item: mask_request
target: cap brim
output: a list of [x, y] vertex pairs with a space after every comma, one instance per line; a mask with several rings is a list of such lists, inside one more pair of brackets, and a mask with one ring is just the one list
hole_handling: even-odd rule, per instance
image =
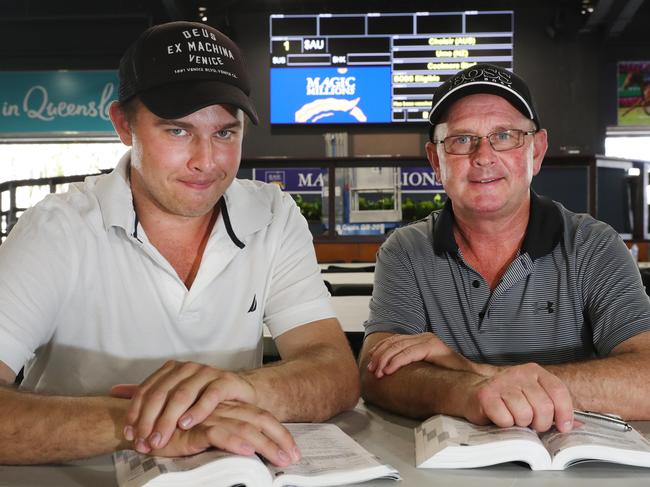
[[256, 111], [249, 97], [238, 88], [232, 85], [212, 80], [196, 80], [184, 82], [173, 83], [158, 87], [139, 93], [140, 99], [149, 110], [159, 117], [166, 119], [176, 119], [181, 118], [208, 106], [219, 104], [227, 104], [242, 109], [249, 117], [252, 122], [257, 125], [259, 119]]
[[519, 95], [512, 90], [508, 89], [501, 85], [492, 83], [477, 82], [462, 86], [455, 90], [448, 93], [444, 99], [439, 101], [430, 115], [430, 134], [434, 127], [444, 115], [452, 104], [456, 101], [467, 96], [474, 94], [492, 94], [504, 98], [526, 117], [534, 121], [539, 129], [539, 123], [531, 107], [526, 104]]

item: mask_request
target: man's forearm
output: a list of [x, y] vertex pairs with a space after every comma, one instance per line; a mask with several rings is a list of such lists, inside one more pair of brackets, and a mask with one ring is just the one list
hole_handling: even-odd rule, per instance
[[117, 449], [129, 447], [122, 438], [123, 419], [129, 401], [107, 397], [73, 397], [51, 396], [21, 392], [7, 386], [0, 386], [0, 464], [29, 464], [50, 463], [88, 457], [113, 451]]
[[480, 375], [467, 371], [460, 371], [447, 369], [425, 362], [416, 362], [405, 366], [392, 374], [378, 379], [367, 370], [366, 364], [361, 363], [361, 373], [362, 395], [364, 400], [376, 404], [385, 409], [409, 417], [423, 419], [435, 414], [445, 414], [463, 417], [465, 413], [468, 388], [483, 379]]
[[[570, 391], [574, 408], [614, 413], [631, 420], [650, 419], [650, 353], [631, 352], [618, 354], [602, 359], [543, 366], [551, 373], [557, 376]], [[362, 394], [365, 399], [391, 411], [412, 417], [425, 418], [437, 413], [464, 416], [469, 386], [483, 379], [480, 375], [465, 371], [450, 370], [423, 361], [407, 365], [391, 375], [378, 379], [362, 367]], [[504, 370], [509, 366], [501, 366], [494, 370]]]
[[257, 406], [270, 412], [281, 421], [320, 421], [328, 419], [337, 413], [355, 406], [359, 396], [359, 381], [357, 368], [351, 353], [334, 346], [320, 344], [303, 350], [300, 354], [242, 374], [255, 386], [258, 399]]
[[566, 384], [570, 391], [574, 402], [574, 407], [579, 409], [614, 413], [630, 420], [645, 420], [650, 419], [650, 352], [631, 352], [615, 354], [606, 358], [556, 365], [544, 366], [547, 370], [556, 375]]
[[462, 417], [466, 415], [469, 402], [469, 390], [497, 370], [492, 366], [474, 363], [452, 350], [436, 337], [428, 332], [415, 336], [378, 332], [367, 337], [360, 354], [360, 365], [362, 385], [362, 394], [365, 400], [397, 413], [416, 418], [424, 418], [440, 413]]

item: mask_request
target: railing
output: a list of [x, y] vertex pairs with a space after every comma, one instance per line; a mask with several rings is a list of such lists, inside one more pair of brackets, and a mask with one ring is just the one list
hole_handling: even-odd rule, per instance
[[49, 189], [49, 193], [56, 193], [59, 186], [70, 183], [83, 181], [89, 175], [62, 176], [49, 177], [23, 180], [17, 180], [0, 183], [0, 242], [3, 242], [17, 221], [19, 217], [27, 208], [17, 206], [16, 199], [17, 189], [25, 187], [40, 187], [47, 186]]
[[[368, 157], [311, 158], [280, 158], [276, 157], [266, 158], [242, 159], [240, 167], [244, 169], [261, 168], [279, 168], [320, 167], [328, 170], [329, 189], [328, 194], [335, 194], [336, 177], [335, 173], [337, 168], [363, 167], [384, 167], [427, 166], [425, 157], [400, 157], [370, 156]], [[47, 186], [50, 193], [58, 192], [61, 185], [82, 181], [89, 175], [76, 175], [11, 181], [0, 183], [0, 244], [6, 238], [20, 216], [27, 208], [17, 206], [16, 191], [22, 187], [32, 187]], [[315, 240], [320, 241], [342, 240], [347, 241], [382, 241], [384, 236], [362, 236], [350, 237], [337, 235], [335, 229], [335, 199], [330, 197], [327, 207], [322, 209], [328, 222], [328, 231], [324, 234], [315, 236]]]
[[[385, 167], [428, 166], [425, 158], [419, 156], [405, 157], [369, 156], [366, 157], [316, 158], [282, 158], [276, 157], [266, 158], [244, 159], [241, 163], [241, 169], [264, 168], [320, 167], [328, 170], [328, 194], [335, 194], [336, 168], [365, 167]], [[84, 180], [89, 175], [76, 175], [12, 181], [0, 183], [0, 243], [4, 240], [25, 209], [16, 205], [16, 191], [22, 187], [48, 186], [50, 194], [56, 192], [61, 185]], [[592, 156], [579, 156], [577, 157], [546, 158], [543, 167], [586, 167], [586, 185], [587, 211], [593, 215], [598, 215], [597, 166], [597, 158]], [[315, 242], [359, 242], [382, 241], [384, 236], [340, 236], [335, 233], [335, 198], [329, 198], [323, 211], [328, 223], [327, 233], [314, 237]], [[638, 229], [645, 228], [645, 218], [634, 226]]]

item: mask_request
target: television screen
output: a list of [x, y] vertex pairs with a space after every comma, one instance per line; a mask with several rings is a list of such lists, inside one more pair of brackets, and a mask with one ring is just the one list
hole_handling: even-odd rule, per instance
[[650, 61], [639, 62], [627, 61], [618, 63], [618, 125], [642, 125], [646, 126], [650, 125]]
[[[607, 223], [611, 226], [624, 238], [631, 238], [634, 230], [634, 218], [635, 204], [634, 185], [638, 178], [629, 176], [628, 170], [633, 167], [633, 162], [607, 159], [596, 159], [596, 195], [591, 195], [597, 203], [597, 208], [594, 216], [598, 219]], [[533, 178], [532, 187], [538, 193], [561, 203], [570, 210], [577, 213], [590, 213], [589, 169], [588, 165], [554, 164], [543, 164], [539, 174]]]
[[632, 238], [634, 217], [633, 212], [633, 199], [631, 183], [634, 179], [628, 175], [628, 166], [618, 167], [612, 165], [603, 165], [598, 167], [598, 205], [597, 218], [609, 224], [624, 238]]
[[550, 198], [557, 201], [570, 210], [577, 213], [589, 213], [589, 175], [587, 166], [575, 166], [569, 165], [563, 166], [543, 165], [537, 176], [533, 178], [532, 185], [533, 189], [539, 194]]
[[437, 12], [291, 15], [270, 15], [270, 108], [272, 124], [323, 124], [420, 122], [427, 121], [433, 90], [448, 78], [460, 70], [480, 62], [488, 62], [513, 69], [513, 11], [467, 11], [463, 12]]

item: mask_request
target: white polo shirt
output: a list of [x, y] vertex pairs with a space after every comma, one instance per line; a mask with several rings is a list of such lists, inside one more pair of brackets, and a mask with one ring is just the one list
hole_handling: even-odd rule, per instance
[[81, 393], [106, 393], [114, 383], [139, 383], [168, 359], [192, 360], [231, 370], [247, 369], [261, 366], [263, 322], [274, 337], [304, 323], [335, 316], [315, 258], [311, 234], [293, 199], [275, 185], [236, 179], [220, 202], [221, 211], [207, 244], [197, 276], [189, 291], [171, 266], [149, 242], [135, 215], [128, 178], [129, 153], [125, 154], [112, 174], [90, 177], [66, 193], [51, 195], [24, 214], [0, 248], [0, 359], [16, 372], [26, 365], [24, 387], [39, 391], [68, 394]]

